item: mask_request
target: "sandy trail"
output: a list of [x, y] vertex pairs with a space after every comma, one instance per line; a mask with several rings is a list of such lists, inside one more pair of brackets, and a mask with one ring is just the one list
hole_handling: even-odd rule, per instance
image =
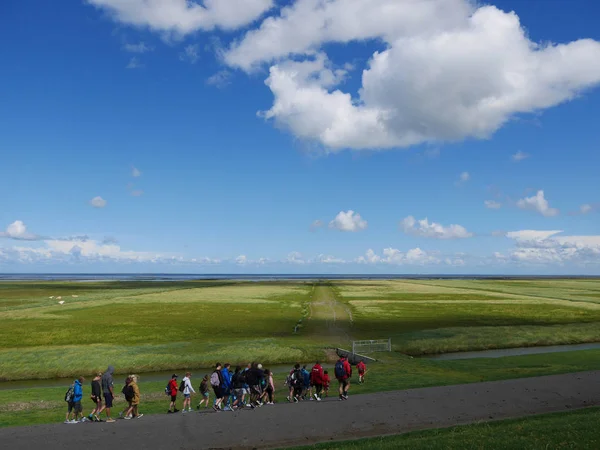
[[0, 429], [0, 440], [3, 449], [20, 449], [43, 448], [50, 450], [69, 448], [80, 448], [88, 450], [115, 448], [146, 449], [244, 449], [280, 447], [388, 434], [397, 434], [413, 430], [446, 427], [454, 425], [524, 416], [600, 405], [600, 371], [578, 373], [461, 385], [427, 388], [352, 396], [347, 402], [331, 398], [319, 403], [306, 401], [298, 404], [279, 404], [250, 411], [145, 416], [139, 420], [120, 420], [113, 424], [93, 423], [72, 425], [58, 424]]

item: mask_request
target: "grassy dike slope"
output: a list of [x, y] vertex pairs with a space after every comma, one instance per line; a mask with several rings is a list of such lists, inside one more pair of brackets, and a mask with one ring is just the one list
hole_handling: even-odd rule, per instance
[[502, 449], [539, 450], [566, 449], [595, 450], [600, 448], [600, 429], [598, 425], [600, 418], [600, 408], [590, 408], [572, 412], [549, 414], [514, 420], [507, 420], [441, 429], [413, 432], [400, 435], [321, 444], [311, 446], [295, 447], [294, 450], [394, 450], [398, 449], [425, 450], [469, 450]]

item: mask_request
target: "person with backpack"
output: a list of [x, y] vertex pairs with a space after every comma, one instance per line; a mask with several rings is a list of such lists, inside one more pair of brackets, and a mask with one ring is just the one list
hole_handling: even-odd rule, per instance
[[140, 393], [138, 383], [138, 375], [130, 375], [130, 382], [129, 387], [132, 394], [131, 399], [131, 409], [129, 412], [129, 418], [135, 418], [139, 419], [144, 415], [139, 413]]
[[289, 390], [289, 394], [286, 398], [288, 402], [294, 402], [294, 383], [293, 376], [296, 369], [300, 367], [299, 363], [296, 363], [287, 376], [284, 384], [288, 386]]
[[134, 393], [133, 394], [133, 389], [131, 386], [131, 381], [132, 381], [130, 376], [128, 376], [125, 381], [124, 385], [121, 391], [125, 398], [127, 405], [123, 411], [118, 414], [120, 419], [124, 418], [129, 419], [132, 411], [132, 401]]
[[178, 388], [177, 380], [178, 376], [175, 374], [173, 374], [171, 379], [168, 383], [165, 389], [165, 393], [170, 396], [170, 404], [167, 413], [176, 413], [180, 411], [176, 408], [176, 404]]
[[352, 370], [351, 366], [348, 361], [344, 356], [341, 356], [337, 362], [336, 361], [334, 372], [335, 372], [335, 376], [339, 383], [339, 400], [348, 400], [348, 391], [350, 387], [350, 382], [349, 380], [352, 374]]
[[94, 404], [94, 408], [88, 416], [88, 420], [99, 422], [100, 420], [97, 414], [101, 411], [102, 407], [102, 392], [101, 381], [102, 373], [98, 372], [91, 382], [91, 393], [90, 398]]
[[[82, 419], [83, 418], [81, 401], [83, 396], [82, 385], [84, 378], [80, 377], [74, 381], [67, 391], [65, 395], [65, 400], [68, 406], [68, 410], [66, 416], [65, 423], [71, 424], [78, 423], [78, 418], [80, 415]], [[70, 419], [72, 414], [73, 419]]]
[[208, 375], [205, 375], [202, 380], [199, 389], [199, 391], [201, 395], [201, 399], [196, 409], [199, 410], [203, 402], [204, 404], [205, 401], [205, 408], [207, 408], [209, 404], [209, 390], [208, 386], [209, 382], [209, 378]]
[[114, 384], [113, 380], [114, 368], [113, 366], [108, 366], [107, 371], [102, 375], [101, 380], [101, 384], [104, 400], [104, 405], [101, 409], [97, 414], [99, 416], [102, 411], [106, 411], [106, 417], [107, 415], [106, 423], [115, 423], [114, 419], [111, 418], [111, 409], [113, 405], [114, 393]]
[[363, 384], [364, 382], [364, 377], [366, 370], [366, 366], [363, 360], [359, 360], [361, 361], [357, 364], [357, 369], [359, 377], [358, 382], [359, 384]]
[[321, 401], [321, 393], [323, 389], [323, 381], [324, 377], [323, 368], [317, 360], [316, 362], [312, 369], [311, 368], [310, 379], [311, 384], [315, 389], [314, 397], [316, 401]]
[[191, 395], [196, 393], [192, 386], [191, 379], [191, 372], [186, 372], [186, 374], [182, 381], [183, 386], [183, 390], [179, 389], [183, 392], [184, 398], [182, 413], [186, 413], [186, 405], [188, 406], [187, 412], [192, 412], [191, 405]]
[[231, 405], [232, 387], [232, 375], [229, 369], [230, 369], [231, 365], [229, 363], [225, 363], [224, 367], [221, 370], [221, 375], [222, 383], [221, 387], [223, 396], [222, 402], [224, 405], [223, 411], [232, 411]]
[[244, 407], [245, 391], [244, 387], [245, 385], [245, 373], [240, 366], [237, 366], [231, 380], [232, 382], [233, 393], [235, 397], [232, 407], [234, 409], [238, 409]]
[[221, 374], [222, 365], [219, 363], [217, 363], [213, 372], [210, 378], [210, 382], [216, 397], [212, 408], [216, 411], [220, 411], [221, 404], [223, 400], [222, 385], [223, 385], [222, 372]]
[[292, 391], [289, 397], [288, 396], [288, 401], [296, 403], [300, 400], [304, 386], [304, 377], [300, 368], [300, 364], [296, 363], [294, 367], [290, 373], [289, 380], [289, 384]]

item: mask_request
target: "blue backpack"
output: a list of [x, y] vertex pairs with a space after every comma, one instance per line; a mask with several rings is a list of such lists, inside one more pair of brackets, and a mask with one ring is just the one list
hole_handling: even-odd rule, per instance
[[344, 365], [344, 363], [342, 360], [338, 360], [335, 365], [335, 370], [334, 368], [336, 378], [340, 379], [346, 377], [347, 375]]

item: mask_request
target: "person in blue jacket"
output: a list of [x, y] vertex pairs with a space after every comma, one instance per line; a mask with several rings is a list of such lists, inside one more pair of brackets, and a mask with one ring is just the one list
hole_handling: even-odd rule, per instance
[[223, 381], [222, 390], [223, 388], [223, 404], [225, 405], [223, 409], [225, 411], [233, 411], [230, 405], [231, 401], [232, 387], [232, 375], [229, 370], [231, 365], [227, 362], [221, 370]]
[[303, 378], [304, 384], [303, 388], [302, 399], [305, 401], [307, 394], [312, 401], [312, 397], [310, 392], [311, 388], [310, 383], [310, 372], [306, 369], [306, 365], [304, 365], [301, 370], [301, 373]]
[[74, 421], [83, 420], [82, 404], [81, 403], [83, 395], [82, 383], [85, 381], [83, 377], [80, 377], [74, 381], [73, 399], [72, 401], [73, 407]]

